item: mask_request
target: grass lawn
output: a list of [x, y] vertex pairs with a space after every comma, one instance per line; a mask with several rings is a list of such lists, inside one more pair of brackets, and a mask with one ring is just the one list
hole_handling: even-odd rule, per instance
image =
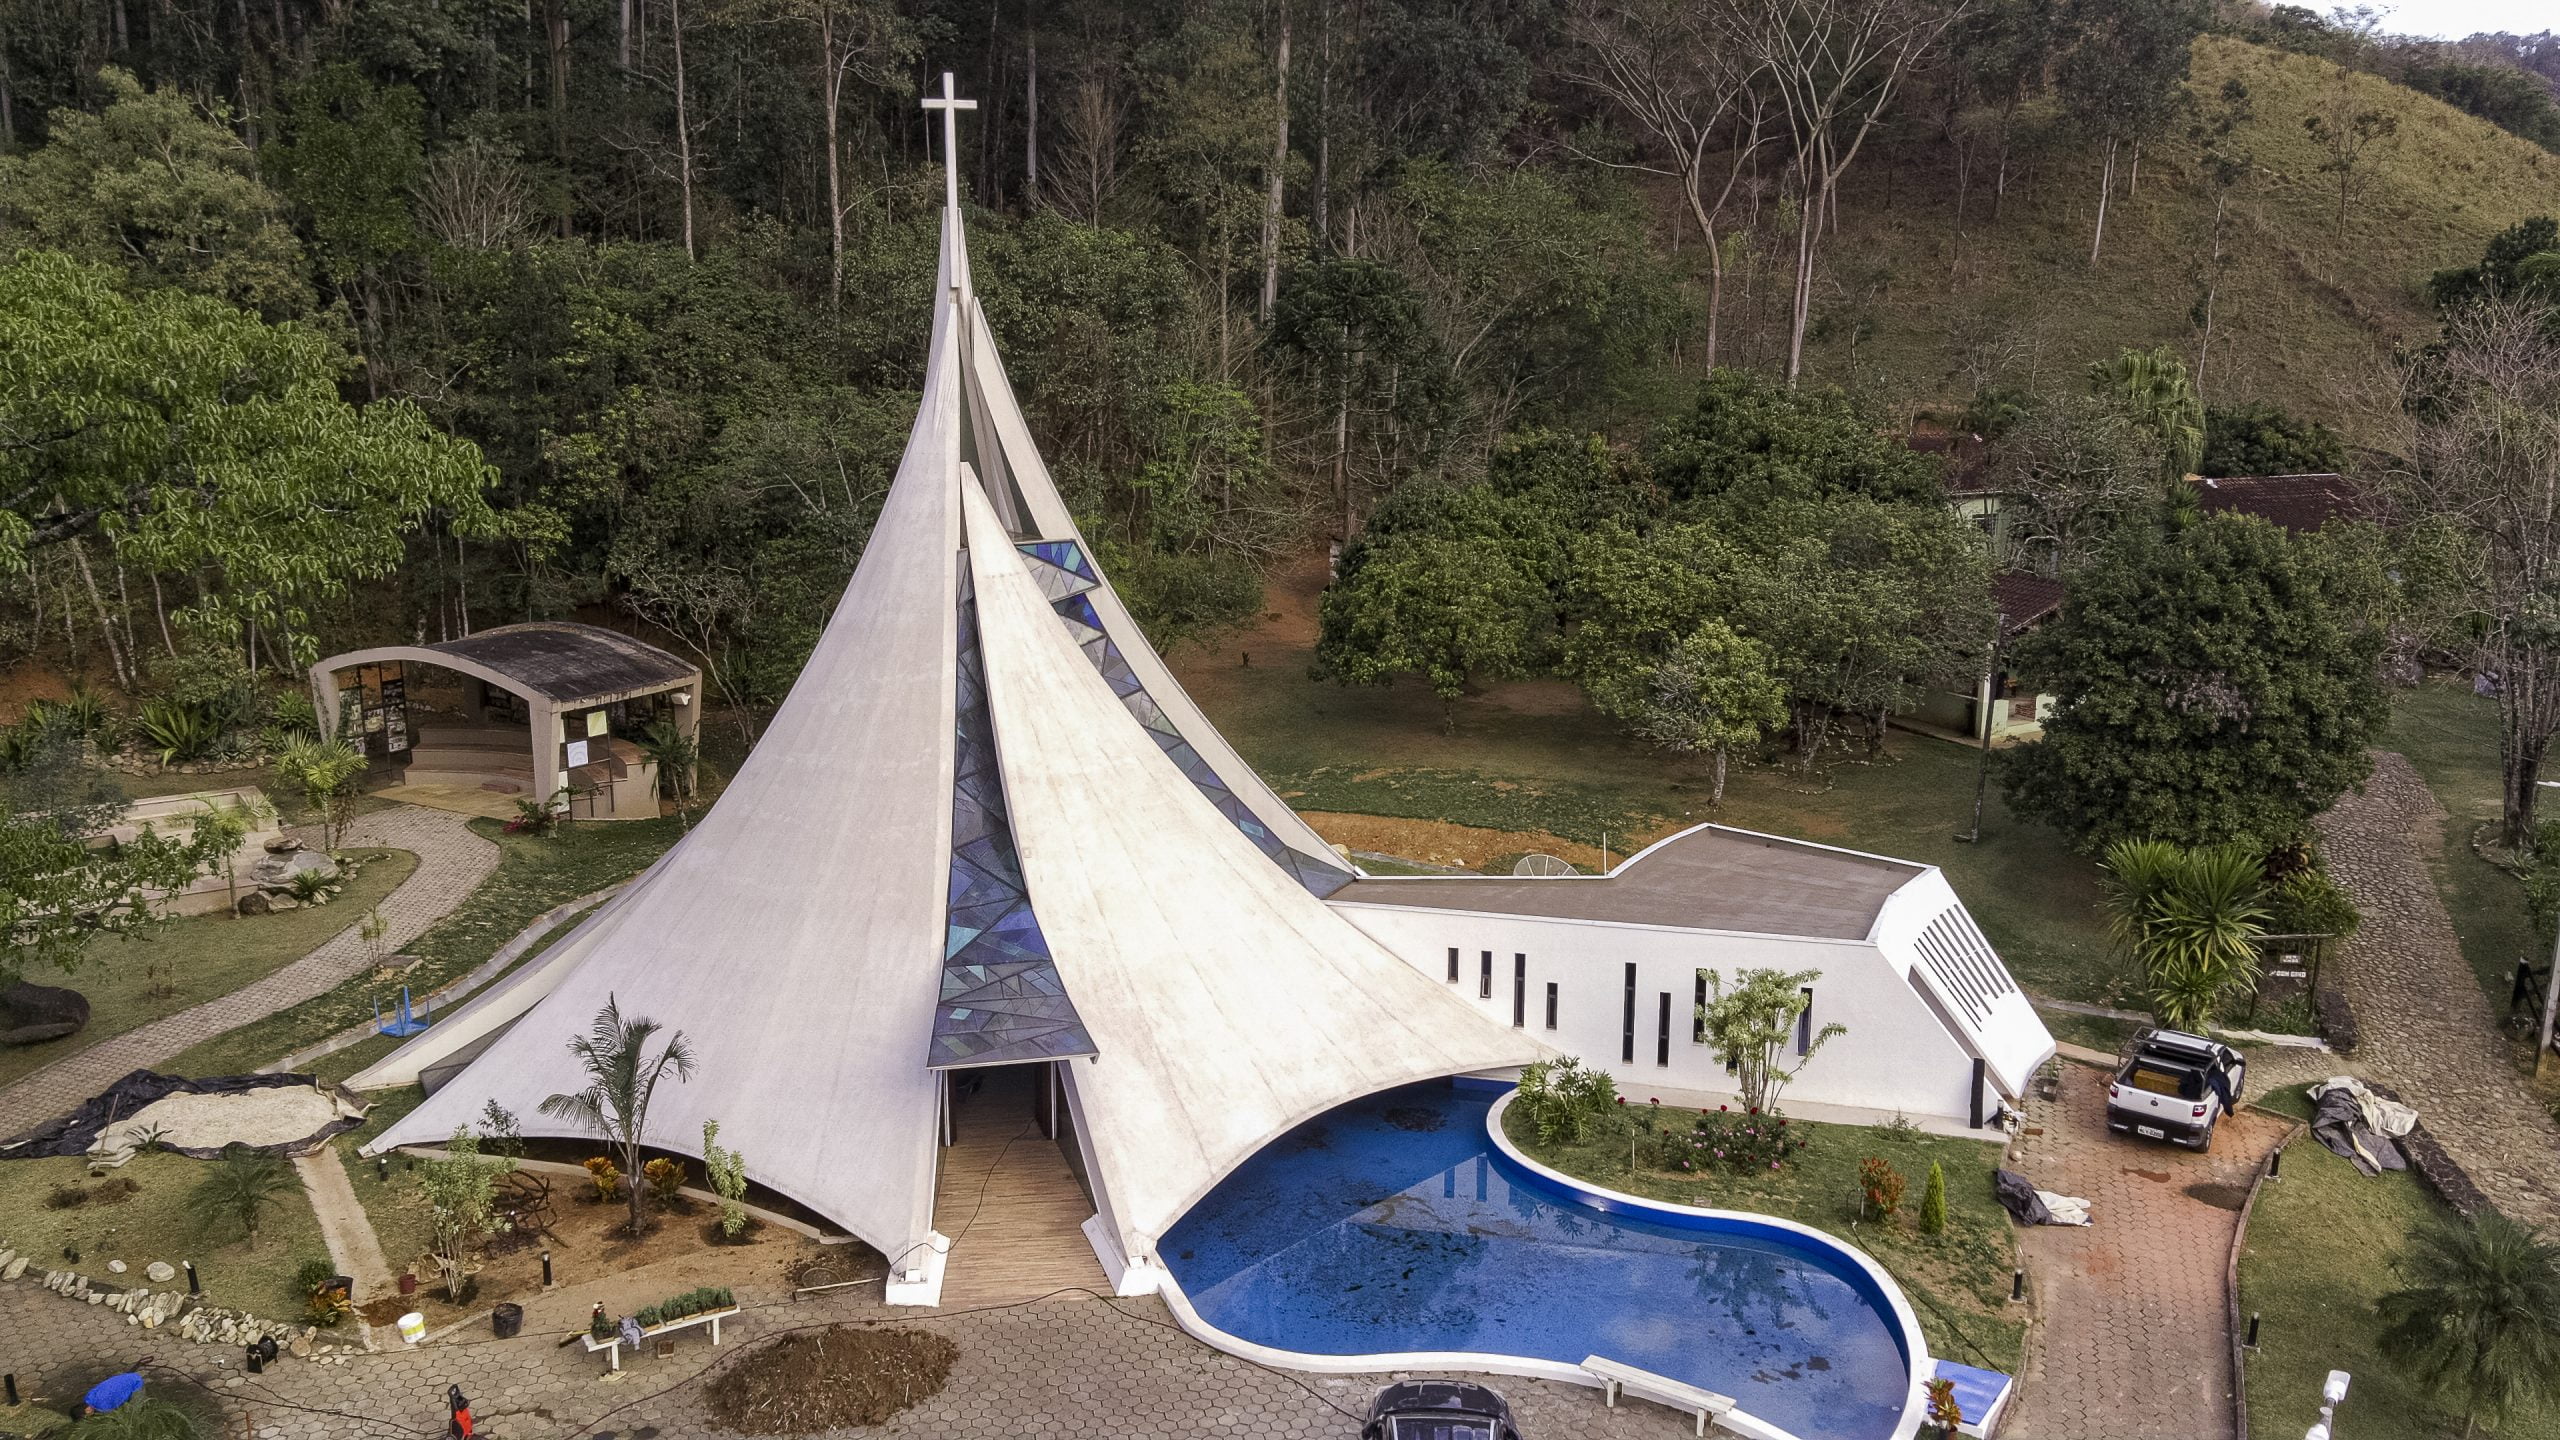
[[2042, 825], [2013, 818], [1991, 785], [1979, 844], [1953, 838], [1970, 828], [1978, 752], [1944, 740], [1895, 730], [1881, 760], [1841, 759], [1802, 777], [1790, 767], [1737, 767], [1720, 808], [1710, 806], [1704, 766], [1631, 742], [1568, 687], [1553, 683], [1507, 685], [1446, 708], [1416, 681], [1384, 687], [1346, 687], [1308, 677], [1320, 564], [1273, 579], [1267, 602], [1280, 617], [1209, 652], [1189, 649], [1174, 658], [1181, 681], [1240, 752], [1298, 809], [1446, 821], [1507, 831], [1544, 831], [1624, 855], [1637, 843], [1704, 820], [1940, 865], [2022, 984], [2041, 993], [2102, 1004], [2123, 1000], [2097, 908], [2097, 872]]
[[[501, 864], [464, 903], [405, 949], [421, 959], [405, 979], [414, 992], [428, 991], [476, 967], [547, 909], [630, 877], [665, 851], [680, 835], [676, 820], [568, 823], [552, 838], [505, 834], [500, 822], [474, 819], [471, 828], [501, 846]], [[171, 1061], [171, 1067], [190, 1074], [217, 1074], [252, 1069], [369, 1018], [382, 987], [361, 975], [320, 996], [191, 1048]], [[387, 996], [396, 1004], [396, 985]]]
[[[1627, 1140], [1614, 1135], [1583, 1144], [1541, 1142], [1514, 1109], [1505, 1114], [1506, 1133], [1525, 1153], [1559, 1170], [1618, 1191], [1687, 1205], [1757, 1212], [1794, 1220], [1851, 1242], [1880, 1262], [1911, 1297], [1932, 1353], [2015, 1376], [2020, 1370], [2024, 1319], [2006, 1301], [2015, 1252], [2010, 1221], [1993, 1198], [1991, 1176], [2001, 1153], [1998, 1145], [1869, 1127], [1792, 1122], [1811, 1142], [1779, 1172], [1682, 1174], [1651, 1169], [1629, 1172]], [[1860, 1161], [1872, 1156], [1886, 1159], [1908, 1182], [1900, 1214], [1886, 1221], [1861, 1220]], [[1937, 1237], [1923, 1236], [1916, 1227], [1923, 1185], [1932, 1160], [1945, 1167], [1949, 1226]], [[1671, 1110], [1663, 1116], [1667, 1123], [1686, 1124], [1686, 1111]]]
[[177, 919], [134, 937], [100, 936], [85, 946], [77, 968], [67, 974], [37, 972], [27, 977], [40, 984], [67, 984], [88, 997], [92, 1008], [89, 1026], [73, 1035], [38, 1045], [0, 1049], [0, 1086], [103, 1041], [254, 982], [297, 959], [355, 923], [413, 872], [416, 858], [407, 851], [363, 850], [348, 852], [364, 862], [338, 898], [323, 906], [242, 918], [221, 914]]
[[[64, 1247], [78, 1249], [77, 1269], [95, 1279], [173, 1289], [149, 1282], [141, 1273], [150, 1261], [196, 1262], [207, 1300], [279, 1320], [299, 1320], [304, 1300], [292, 1293], [291, 1277], [302, 1260], [327, 1256], [315, 1217], [298, 1182], [279, 1192], [254, 1247], [227, 1231], [219, 1242], [200, 1238], [188, 1211], [188, 1195], [210, 1169], [210, 1163], [168, 1153], [142, 1154], [101, 1181], [87, 1181], [85, 1162], [77, 1157], [0, 1161], [0, 1241], [32, 1256], [34, 1267], [65, 1267]], [[96, 1196], [119, 1179], [131, 1179], [140, 1189], [119, 1199], [98, 1198], [73, 1208], [49, 1208], [45, 1200], [59, 1187], [81, 1187]], [[125, 1276], [109, 1275], [107, 1261], [120, 1258], [131, 1268]]]
[[[2398, 1286], [2389, 1263], [2416, 1224], [2444, 1209], [2413, 1172], [2388, 1173], [2370, 1179], [2305, 1135], [2288, 1147], [2280, 1179], [2263, 1185], [2252, 1213], [2240, 1269], [2242, 1310], [2262, 1316], [2261, 1348], [2247, 1359], [2247, 1389], [2252, 1433], [2283, 1437], [2298, 1433], [2315, 1420], [2320, 1388], [2329, 1369], [2346, 1369], [2354, 1378], [2335, 1425], [2341, 1434], [2384, 1440], [2426, 1440], [2463, 1434], [2461, 1418], [2442, 1409], [2381, 1350], [2373, 1302]], [[2560, 1413], [2518, 1416], [2498, 1432], [2502, 1440], [2553, 1440], [2560, 1435]], [[2307, 1118], [2301, 1085], [2270, 1094], [2270, 1107]]]
[[2434, 876], [2467, 958], [2496, 1010], [2504, 1012], [2516, 959], [2528, 956], [2545, 963], [2528, 918], [2521, 884], [2508, 872], [2482, 858], [2472, 845], [2473, 837], [2502, 814], [2498, 713], [2495, 701], [2471, 694], [2466, 683], [2447, 679], [2398, 694], [2387, 744], [2409, 758], [2447, 814], [2442, 852], [2433, 862]]

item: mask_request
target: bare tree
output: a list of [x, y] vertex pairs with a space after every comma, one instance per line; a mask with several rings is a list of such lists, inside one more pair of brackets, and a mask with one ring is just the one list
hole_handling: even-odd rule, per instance
[[476, 137], [439, 152], [426, 166], [414, 190], [422, 223], [442, 242], [457, 249], [497, 249], [511, 246], [526, 236], [534, 197], [532, 185], [514, 158], [492, 142]]
[[1743, 30], [1732, 5], [1714, 0], [1587, 0], [1568, 23], [1579, 51], [1566, 65], [1575, 80], [1613, 100], [1645, 134], [1665, 150], [1709, 254], [1710, 288], [1704, 362], [1711, 369], [1718, 363], [1720, 319], [1725, 267], [1718, 224], [1770, 130], [1770, 96], [1760, 83], [1767, 71], [1766, 61], [1738, 42]]
[[2429, 519], [2452, 529], [2464, 543], [2452, 585], [2461, 595], [2439, 637], [2468, 647], [2475, 669], [2494, 687], [2501, 715], [2502, 817], [2505, 844], [2520, 850], [2532, 845], [2540, 764], [2560, 724], [2560, 621], [2551, 598], [2560, 591], [2560, 342], [2547, 307], [2514, 299], [2477, 303], [2448, 319], [2444, 344], [2409, 367], [2412, 464], [2390, 473], [2395, 511], [2410, 522]]
[[1070, 81], [1062, 103], [1055, 108], [1052, 124], [1054, 143], [1046, 179], [1047, 194], [1052, 203], [1077, 218], [1098, 224], [1104, 207], [1118, 187], [1129, 116], [1128, 102], [1110, 74], [1086, 69]]
[[694, 167], [684, 46], [684, 23], [681, 0], [667, 0], [673, 67], [673, 85], [682, 213], [681, 231], [684, 249], [689, 259], [696, 258], [694, 188]]
[[2370, 148], [2397, 134], [2398, 117], [2392, 113], [2357, 104], [2357, 77], [2341, 67], [2321, 111], [2303, 117], [2305, 130], [2326, 155], [2319, 168], [2337, 175], [2338, 185], [2336, 222], [2341, 227], [2345, 226], [2353, 175]]
[[842, 126], [844, 90], [852, 79], [883, 89], [896, 83], [920, 50], [914, 26], [887, 0], [733, 0], [735, 18], [747, 21], [780, 22], [806, 26], [815, 43], [825, 164], [830, 255], [830, 306], [841, 304], [845, 249], [845, 220], [849, 207], [844, 195]]
[[1263, 273], [1258, 319], [1268, 326], [1277, 295], [1285, 180], [1289, 148], [1289, 87], [1292, 17], [1287, 0], [1278, 6], [1278, 29], [1275, 69], [1275, 103], [1273, 149], [1267, 177], [1267, 192], [1262, 231]]
[[1800, 193], [1786, 376], [1792, 386], [1800, 376], [1818, 249], [1827, 230], [1837, 225], [1837, 188], [1915, 65], [1940, 35], [1964, 13], [1971, 0], [1749, 0], [1739, 11], [1743, 40], [1775, 90], [1788, 123]]

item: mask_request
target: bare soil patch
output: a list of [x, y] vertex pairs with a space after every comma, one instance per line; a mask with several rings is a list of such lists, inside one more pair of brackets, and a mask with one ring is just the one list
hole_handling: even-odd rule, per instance
[[[1477, 869], [1498, 858], [1535, 852], [1560, 856], [1589, 874], [1600, 870], [1601, 852], [1595, 847], [1541, 831], [1506, 831], [1451, 823], [1310, 810], [1302, 815], [1326, 841], [1359, 851], [1393, 856], [1423, 864]], [[1630, 836], [1628, 846], [1611, 845], [1610, 862], [1616, 865], [1655, 836]]]
[[813, 1333], [785, 1336], [746, 1354], [705, 1387], [704, 1399], [713, 1424], [726, 1432], [755, 1435], [799, 1435], [855, 1426], [874, 1426], [941, 1392], [959, 1355], [957, 1344], [940, 1335], [914, 1329], [875, 1329], [840, 1326]]

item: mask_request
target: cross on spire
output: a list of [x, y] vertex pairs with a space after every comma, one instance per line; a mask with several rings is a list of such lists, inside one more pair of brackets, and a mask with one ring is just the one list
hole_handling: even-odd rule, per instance
[[949, 210], [956, 215], [958, 204], [956, 121], [958, 111], [977, 109], [977, 101], [957, 98], [953, 72], [944, 72], [942, 76], [942, 92], [938, 97], [930, 94], [920, 103], [925, 110], [942, 112], [946, 174], [946, 203]]

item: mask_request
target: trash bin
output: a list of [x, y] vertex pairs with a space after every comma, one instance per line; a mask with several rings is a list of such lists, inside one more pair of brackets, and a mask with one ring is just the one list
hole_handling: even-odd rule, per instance
[[523, 1307], [514, 1303], [502, 1303], [493, 1307], [492, 1316], [493, 1334], [500, 1339], [514, 1338], [520, 1333], [523, 1322]]

